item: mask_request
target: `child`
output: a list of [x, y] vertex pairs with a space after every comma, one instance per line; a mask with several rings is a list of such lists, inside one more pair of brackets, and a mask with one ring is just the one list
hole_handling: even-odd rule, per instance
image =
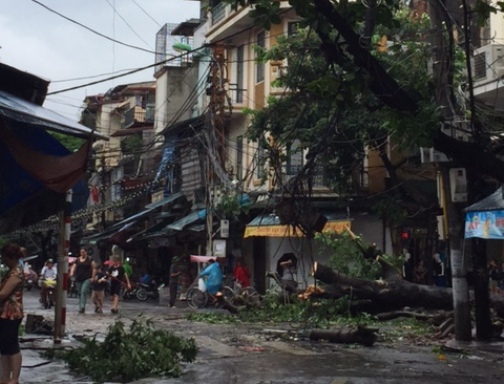
[[92, 283], [92, 300], [95, 306], [95, 313], [103, 314], [103, 309], [104, 293], [107, 283], [107, 279], [106, 275], [102, 271], [101, 266], [97, 264], [95, 267], [95, 272], [94, 279]]
[[111, 312], [115, 314], [118, 313], [118, 306], [121, 289], [122, 284], [126, 284], [128, 290], [131, 290], [131, 287], [129, 279], [125, 272], [124, 268], [121, 264], [120, 256], [117, 255], [113, 257], [113, 265], [108, 269], [107, 276], [111, 277], [111, 293], [113, 296], [113, 303], [112, 307]]

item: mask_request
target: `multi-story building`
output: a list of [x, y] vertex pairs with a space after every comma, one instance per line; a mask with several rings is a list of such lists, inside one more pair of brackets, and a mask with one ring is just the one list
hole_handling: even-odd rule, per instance
[[[218, 63], [212, 77], [215, 86], [226, 88], [226, 107], [219, 110], [221, 101], [210, 97], [210, 107], [216, 114], [223, 113], [225, 117], [214, 125], [218, 136], [226, 138], [222, 165], [244, 192], [251, 194], [264, 192], [264, 198], [255, 205], [262, 208], [261, 213], [247, 226], [243, 241], [237, 243], [254, 271], [255, 282], [261, 290], [267, 285], [263, 278], [266, 271], [274, 271], [279, 257], [284, 253], [293, 252], [303, 259], [299, 279], [304, 285], [309, 282], [308, 276], [311, 268], [307, 239], [287, 235], [286, 228], [282, 226], [271, 205], [271, 191], [275, 197], [273, 179], [268, 177], [269, 165], [263, 161], [264, 152], [259, 144], [247, 140], [248, 115], [243, 113], [243, 109], [259, 109], [266, 106], [268, 98], [275, 96], [281, 97], [286, 90], [273, 86], [272, 82], [287, 70], [286, 62], [259, 62], [255, 61], [257, 47], [268, 49], [275, 45], [279, 36], [287, 36], [294, 33], [299, 24], [299, 19], [286, 1], [280, 2], [281, 14], [281, 23], [272, 25], [270, 31], [256, 27], [250, 15], [252, 8], [243, 6], [235, 9], [227, 2], [216, 0], [209, 3], [201, 1], [203, 10], [207, 4], [206, 42], [213, 49], [212, 60]], [[362, 234], [367, 242], [376, 244], [385, 251], [392, 251], [391, 233], [381, 217], [373, 213], [372, 206], [377, 201], [372, 196], [381, 195], [390, 187], [389, 176], [377, 152], [369, 150], [359, 172], [352, 180], [355, 193], [347, 196], [336, 195], [327, 185], [328, 175], [320, 168], [315, 176], [312, 201], [314, 209], [325, 215], [328, 220], [327, 227], [339, 231], [350, 225], [354, 232]], [[398, 152], [390, 144], [387, 152], [393, 164], [404, 163], [403, 172], [399, 171], [399, 176], [405, 178], [417, 188], [430, 189], [435, 200], [435, 172], [423, 170], [422, 177], [416, 177], [418, 165], [404, 160], [412, 155]], [[295, 150], [298, 144], [295, 140], [285, 151], [286, 159], [282, 170], [284, 182], [296, 174], [306, 161], [306, 153]], [[421, 238], [413, 244], [414, 252], [424, 257], [429, 216], [423, 223], [409, 223], [408, 236]]]
[[152, 151], [147, 151], [148, 147], [153, 145], [154, 131], [155, 82], [137, 83], [120, 85], [111, 89], [104, 94], [86, 97], [84, 101], [85, 105], [81, 120], [82, 123], [102, 134], [109, 137], [109, 141], [98, 141], [94, 143], [93, 147], [95, 175], [91, 178], [92, 188], [100, 192], [93, 194], [98, 197], [101, 208], [100, 213], [94, 216], [90, 227], [97, 228], [97, 223], [103, 226], [121, 219], [129, 213], [124, 211], [124, 204], [118, 204], [119, 201], [125, 201], [128, 194], [141, 187], [154, 176], [152, 171], [153, 161]]
[[499, 12], [497, 13], [491, 13], [487, 25], [481, 28], [480, 40], [475, 41], [473, 64], [473, 86], [474, 94], [477, 100], [497, 111], [504, 111], [504, 98], [502, 92], [504, 88], [503, 78], [504, 74], [504, 46], [502, 43], [504, 40], [504, 13]]

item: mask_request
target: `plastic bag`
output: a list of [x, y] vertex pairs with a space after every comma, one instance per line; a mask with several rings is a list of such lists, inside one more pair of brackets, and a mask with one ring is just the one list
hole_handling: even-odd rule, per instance
[[198, 281], [198, 289], [203, 292], [206, 292], [206, 286], [205, 282], [203, 278], [199, 278]]

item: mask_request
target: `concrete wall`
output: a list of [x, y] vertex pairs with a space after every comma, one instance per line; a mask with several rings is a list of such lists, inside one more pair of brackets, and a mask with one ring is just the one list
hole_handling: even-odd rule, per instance
[[[197, 100], [195, 88], [198, 78], [198, 67], [168, 67], [167, 87], [168, 93], [166, 100], [167, 123], [186, 120], [193, 116], [193, 109], [197, 104]], [[190, 102], [186, 103], [189, 98]]]

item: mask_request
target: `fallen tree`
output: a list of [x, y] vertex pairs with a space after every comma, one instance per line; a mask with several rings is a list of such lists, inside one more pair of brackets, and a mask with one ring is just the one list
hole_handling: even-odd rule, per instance
[[374, 328], [363, 326], [358, 326], [356, 327], [342, 327], [335, 329], [326, 330], [320, 329], [314, 329], [309, 331], [309, 338], [314, 341], [325, 340], [332, 343], [354, 344], [356, 343], [371, 347], [376, 341], [378, 337], [378, 328]]
[[[417, 308], [451, 310], [453, 306], [452, 290], [448, 288], [413, 283], [403, 280], [399, 274], [389, 274], [385, 280], [372, 280], [350, 277], [339, 273], [328, 266], [316, 262], [314, 266], [314, 277], [322, 283], [321, 292], [314, 294], [317, 296], [331, 298], [349, 297], [351, 300], [364, 303], [362, 310], [371, 313], [378, 313], [399, 310], [405, 307], [413, 307]], [[491, 305], [499, 317], [504, 317], [504, 297], [492, 294]]]

